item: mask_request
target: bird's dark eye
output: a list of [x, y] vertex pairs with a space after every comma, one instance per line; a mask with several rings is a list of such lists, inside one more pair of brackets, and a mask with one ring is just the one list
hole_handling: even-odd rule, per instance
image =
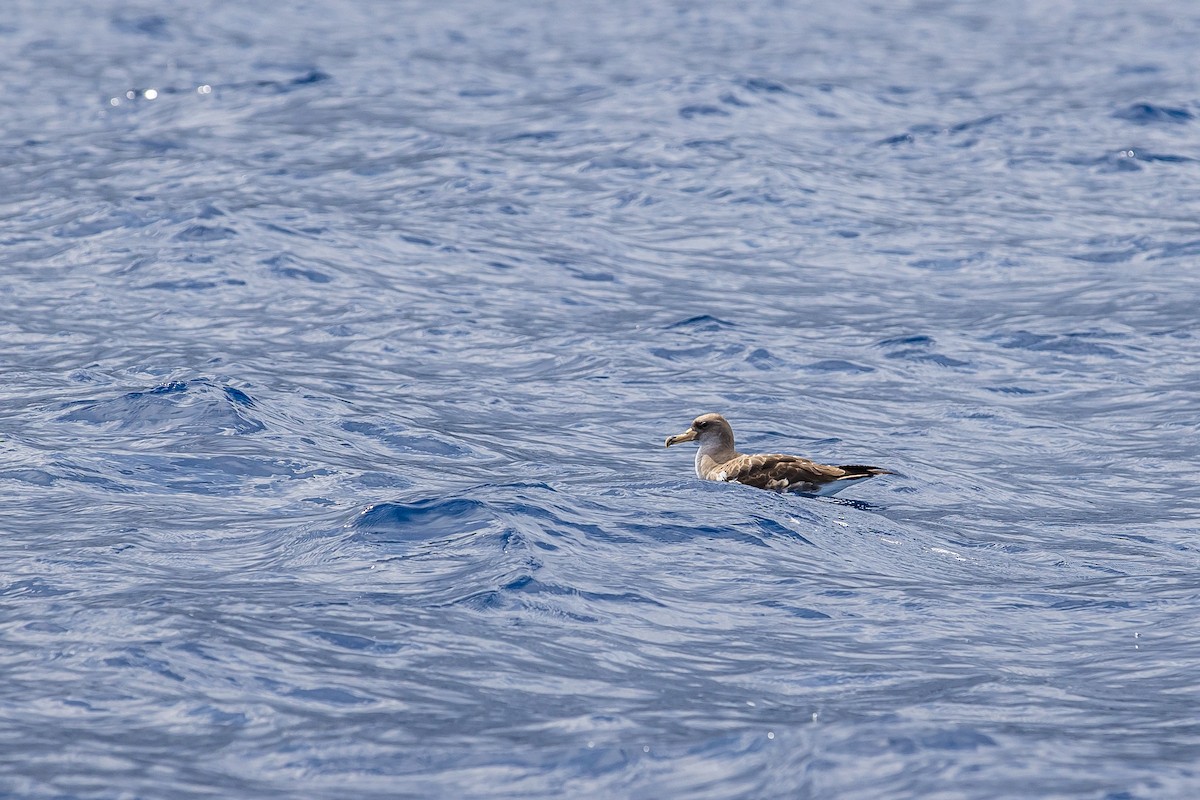
[[695, 424], [695, 427], [700, 430], [704, 429], [708, 426], [708, 422], [699, 422]]

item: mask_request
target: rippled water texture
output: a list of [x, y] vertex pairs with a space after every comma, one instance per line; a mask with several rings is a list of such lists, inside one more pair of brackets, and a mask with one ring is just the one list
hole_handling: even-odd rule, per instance
[[[15, 2], [0, 20], [0, 375], [0, 795], [31, 798], [508, 797], [715, 798], [1192, 798], [1200, 796], [1200, 574], [1197, 549], [1200, 200], [1199, 10], [1187, 2], [523, 2], [125, 3]], [[896, 470], [827, 501], [696, 481], [690, 444], [664, 451], [662, 441], [708, 410], [728, 415], [744, 447]]]

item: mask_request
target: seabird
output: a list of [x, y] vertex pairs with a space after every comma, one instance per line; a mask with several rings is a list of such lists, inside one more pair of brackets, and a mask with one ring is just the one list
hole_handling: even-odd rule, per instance
[[849, 486], [877, 475], [895, 474], [888, 470], [867, 465], [826, 465], [795, 456], [776, 454], [741, 454], [736, 451], [732, 427], [721, 414], [711, 413], [697, 417], [685, 432], [666, 438], [666, 446], [694, 440], [700, 444], [695, 459], [696, 474], [700, 479], [740, 483], [779, 492], [793, 492], [821, 496], [832, 495]]

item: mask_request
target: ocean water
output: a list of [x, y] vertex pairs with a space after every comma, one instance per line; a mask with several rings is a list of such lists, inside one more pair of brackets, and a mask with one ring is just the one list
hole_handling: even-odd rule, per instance
[[[1192, 798], [1200, 796], [1200, 351], [1200, 8], [1181, 1], [634, 2], [309, 0], [287, 5], [50, 0], [9, 4], [0, 26], [0, 796], [18, 798]], [[663, 440], [709, 410], [729, 416], [743, 447], [896, 470], [829, 500], [696, 481], [690, 445], [664, 450]]]

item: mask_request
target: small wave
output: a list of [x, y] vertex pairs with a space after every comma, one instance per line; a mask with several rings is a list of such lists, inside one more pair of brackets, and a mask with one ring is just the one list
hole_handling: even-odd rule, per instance
[[245, 391], [203, 378], [170, 382], [142, 390], [132, 391], [112, 399], [80, 401], [70, 404], [75, 407], [58, 417], [59, 421], [113, 426], [118, 429], [152, 433], [231, 434], [247, 435], [264, 431], [267, 425], [255, 416], [256, 402]]

